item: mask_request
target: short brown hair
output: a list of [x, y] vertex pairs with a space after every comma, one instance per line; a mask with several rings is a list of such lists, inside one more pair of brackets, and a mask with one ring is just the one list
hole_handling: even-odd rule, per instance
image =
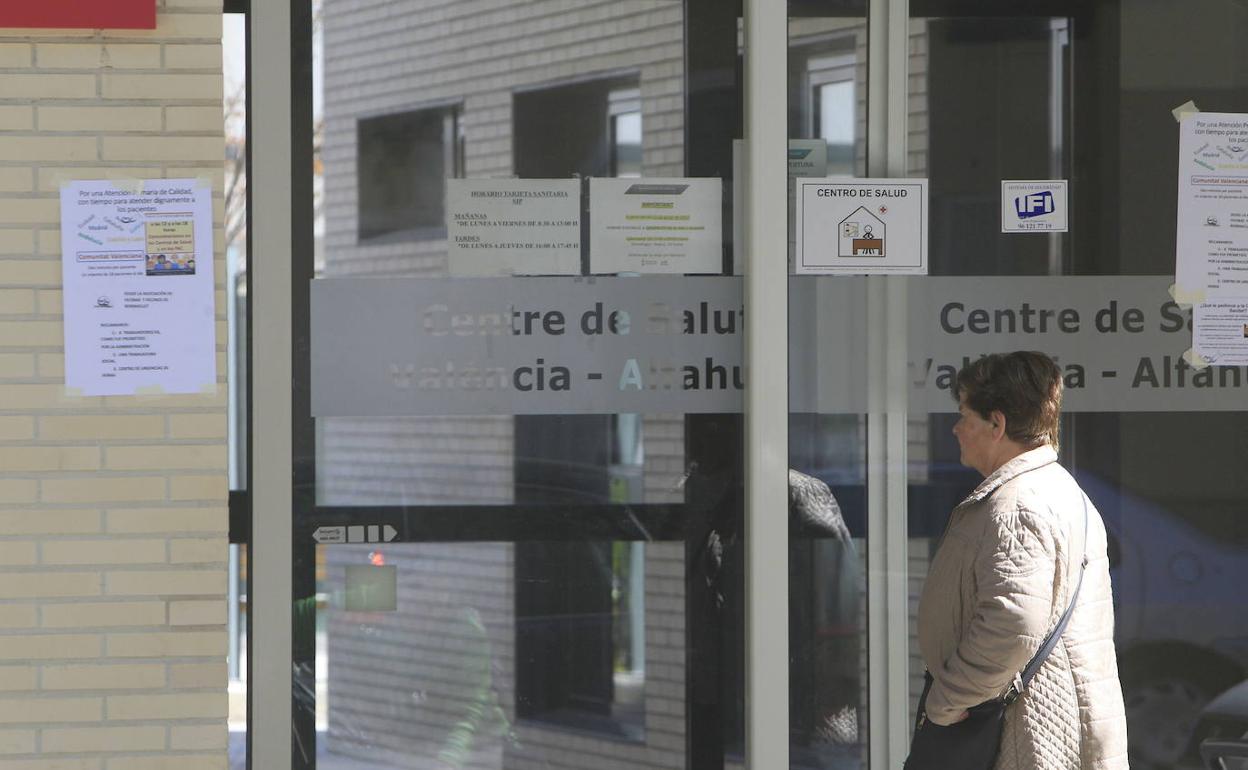
[[1033, 447], [1048, 443], [1057, 449], [1063, 384], [1061, 373], [1054, 361], [1044, 353], [1029, 351], [1017, 351], [1012, 353], [987, 355], [965, 366], [958, 372], [953, 396], [986, 419], [995, 411], [1000, 411], [1006, 418], [1006, 436], [1021, 444]]

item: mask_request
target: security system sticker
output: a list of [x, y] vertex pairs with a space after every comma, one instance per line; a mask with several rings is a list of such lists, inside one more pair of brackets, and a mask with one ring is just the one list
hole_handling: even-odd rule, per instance
[[1001, 233], [1036, 232], [1068, 232], [1068, 200], [1066, 180], [1003, 180], [1001, 184]]

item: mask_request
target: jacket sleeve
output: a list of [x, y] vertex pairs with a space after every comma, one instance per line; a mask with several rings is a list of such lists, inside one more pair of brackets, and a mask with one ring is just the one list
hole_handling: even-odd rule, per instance
[[926, 703], [927, 717], [937, 724], [952, 724], [965, 709], [1001, 695], [1039, 648], [1052, 622], [1057, 553], [1052, 521], [1024, 508], [993, 512], [973, 564], [977, 598], [971, 622], [951, 658], [946, 661], [940, 671], [932, 671], [934, 681]]

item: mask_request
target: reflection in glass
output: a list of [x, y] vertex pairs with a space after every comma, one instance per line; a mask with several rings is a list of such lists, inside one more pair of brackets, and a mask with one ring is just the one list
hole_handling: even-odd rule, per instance
[[[521, 767], [536, 760], [555, 766], [583, 767], [584, 757], [565, 742], [570, 733], [605, 740], [605, 746], [644, 742], [648, 726], [663, 734], [675, 727], [668, 716], [682, 702], [674, 685], [683, 685], [683, 635], [662, 632], [682, 618], [680, 607], [671, 603], [672, 580], [661, 577], [683, 569], [679, 545], [618, 542], [558, 542], [360, 545], [318, 549], [323, 571], [316, 602], [318, 720], [324, 735], [318, 746], [319, 769], [411, 767]], [[368, 597], [369, 571], [393, 570], [397, 608], [389, 612], [354, 609]], [[651, 692], [649, 679], [662, 685]]]
[[[473, 541], [321, 546], [296, 574], [298, 624], [315, 639], [315, 686], [305, 674], [296, 703], [315, 714], [317, 768], [547, 768], [703, 766], [741, 738], [721, 701], [739, 700], [740, 660], [727, 654], [742, 600], [735, 581], [711, 582], [688, 563], [683, 524], [638, 542], [582, 537], [580, 526], [616, 517], [640, 528], [632, 506], [691, 505], [689, 517], [733, 516], [740, 474], [738, 417], [613, 413], [592, 414], [490, 414], [321, 418], [297, 462], [315, 467], [315, 503], [367, 521], [378, 506], [419, 525], [458, 506], [472, 506]], [[726, 172], [693, 173], [695, 154], [730, 150], [730, 139], [683, 146], [693, 116], [685, 114], [686, 34], [710, 38], [705, 24], [686, 24], [686, 6], [666, 0], [578, 1], [553, 16], [539, 4], [521, 4], [505, 13], [478, 5], [394, 0], [380, 7], [327, 3], [317, 11], [314, 113], [318, 178], [318, 279], [450, 276], [444, 180], [716, 176]], [[350, 580], [393, 567], [398, 608], [391, 612], [362, 609]], [[512, 542], [518, 517], [530, 511], [569, 516], [565, 530]], [[691, 643], [689, 585], [698, 586], [700, 641]], [[705, 124], [734, 125], [734, 115], [698, 115]], [[737, 85], [717, 76], [699, 79], [732, 94]], [[405, 331], [378, 328], [378, 346]], [[461, 279], [496, 282], [505, 296], [511, 277]], [[703, 679], [694, 684], [689, 659], [699, 661]], [[716, 43], [735, 56], [735, 36]], [[689, 444], [702, 442], [700, 465]]]
[[[229, 488], [235, 501], [240, 498], [233, 493], [247, 490], [248, 396], [247, 263], [248, 192], [247, 175], [247, 128], [246, 17], [242, 14], [226, 13], [222, 20], [223, 103], [225, 139], [224, 178], [226, 306], [227, 320], [227, 432]], [[229, 729], [228, 759], [231, 770], [243, 770], [246, 762], [247, 724], [247, 548], [245, 544], [231, 543], [228, 550], [227, 585], [227, 649]]]

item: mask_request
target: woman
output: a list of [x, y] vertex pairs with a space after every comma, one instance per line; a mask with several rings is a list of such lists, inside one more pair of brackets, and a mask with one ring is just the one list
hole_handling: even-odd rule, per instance
[[1056, 462], [1062, 383], [1059, 368], [1043, 353], [1019, 352], [986, 356], [959, 371], [955, 392], [961, 416], [954, 428], [963, 462], [986, 478], [954, 511], [929, 570], [917, 614], [920, 649], [931, 678], [921, 716], [940, 726], [966, 719], [968, 708], [1005, 694], [1070, 604], [1085, 553], [1087, 565], [1070, 623], [1034, 679], [1007, 711], [995, 770], [1108, 770], [1128, 767], [1124, 711], [1113, 642], [1113, 615], [1105, 529], [1097, 511], [1086, 498], [1072, 477]]

